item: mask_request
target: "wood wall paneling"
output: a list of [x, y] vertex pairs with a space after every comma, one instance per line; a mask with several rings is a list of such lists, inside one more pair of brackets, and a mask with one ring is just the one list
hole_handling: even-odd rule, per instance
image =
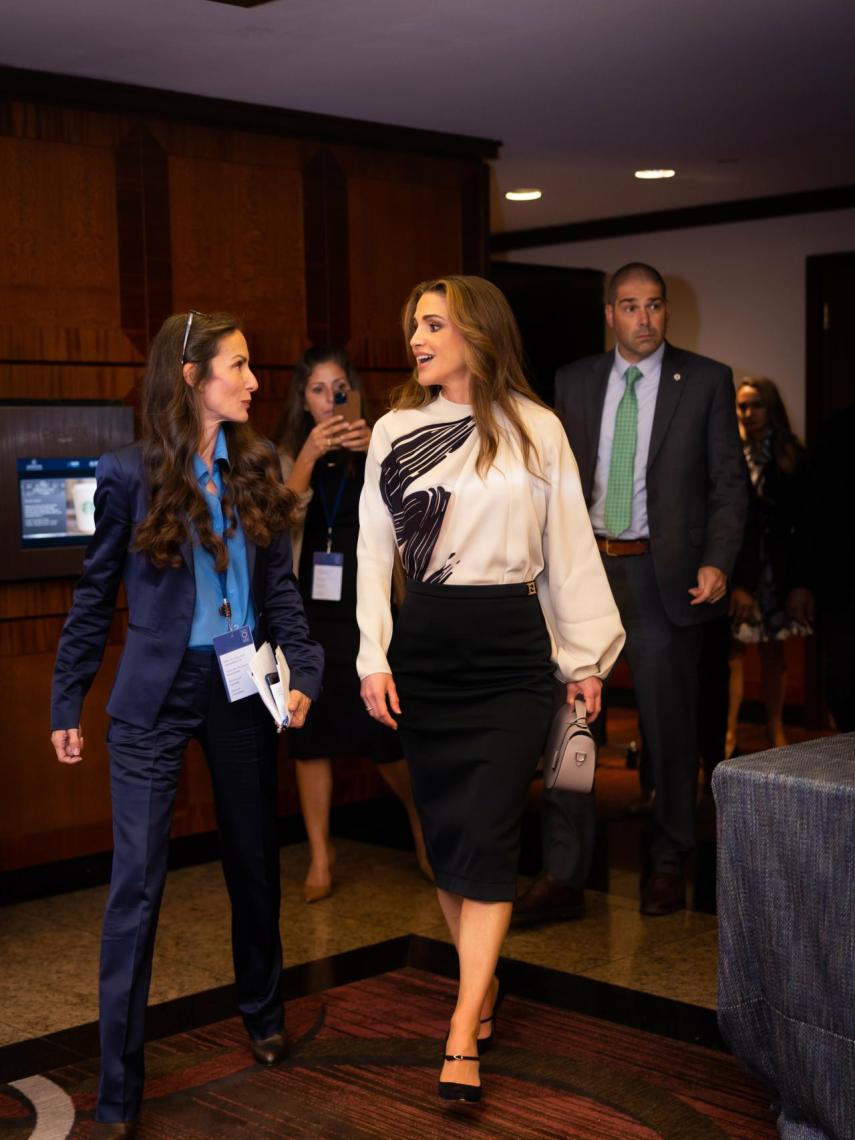
[[346, 346], [350, 338], [350, 272], [348, 218], [348, 188], [346, 174], [330, 150], [325, 147], [310, 158], [303, 171], [306, 296], [306, 333], [310, 343]]
[[[303, 124], [289, 137], [271, 121], [256, 131], [254, 117], [204, 114], [192, 98], [182, 119], [179, 96], [137, 106], [126, 90], [124, 102], [99, 102], [88, 86], [78, 105], [61, 105], [44, 95], [0, 102], [0, 396], [24, 400], [125, 399], [139, 381], [151, 336], [169, 309], [233, 310], [244, 320], [259, 385], [252, 420], [259, 431], [272, 432], [296, 361], [310, 339], [346, 339], [375, 414], [384, 412], [389, 388], [409, 373], [398, 317], [408, 291], [422, 278], [476, 267], [479, 206], [474, 197], [483, 174], [481, 151], [417, 133], [423, 152], [398, 132], [400, 148], [378, 134], [378, 146], [352, 143], [362, 135], [327, 125], [316, 137]], [[23, 867], [105, 850], [111, 842], [105, 707], [127, 619], [121, 596], [104, 661], [84, 707], [85, 757], [81, 766], [59, 766], [49, 743], [49, 692], [55, 646], [71, 597], [71, 580], [0, 583], [0, 717], [10, 729], [0, 775], [6, 793], [0, 800], [0, 870]], [[208, 773], [198, 748], [190, 748], [178, 798], [173, 833], [182, 836], [214, 828], [213, 804]], [[336, 804], [386, 792], [372, 764], [347, 756], [336, 763]], [[285, 739], [280, 741], [280, 811], [298, 810], [293, 768]], [[321, 288], [309, 312], [306, 271], [309, 259]], [[319, 174], [325, 197], [308, 201], [303, 172], [314, 189]], [[57, 77], [57, 99], [79, 89]], [[337, 296], [317, 321], [332, 288]]]
[[349, 182], [351, 280], [352, 284], [350, 349], [354, 359], [367, 368], [409, 369], [400, 321], [402, 307], [413, 286], [424, 279], [462, 271], [461, 213], [459, 187], [360, 179]]
[[[8, 340], [3, 349], [12, 348], [16, 356], [68, 359], [77, 357], [76, 348], [96, 348], [95, 333], [118, 327], [118, 279], [113, 156], [105, 150], [41, 141], [0, 138], [0, 207], [4, 223], [0, 233], [0, 258], [4, 267], [0, 283], [0, 309], [4, 325], [16, 331], [18, 340]], [[75, 334], [78, 329], [91, 330], [87, 341], [79, 342]]]
[[229, 311], [241, 317], [251, 340], [254, 360], [259, 363], [293, 363], [305, 345], [304, 245], [302, 223], [302, 185], [299, 171], [275, 166], [257, 166], [221, 160], [171, 156], [170, 165], [173, 294], [176, 310]]
[[120, 273], [121, 318], [124, 331], [135, 348], [144, 355], [161, 324], [173, 312], [169, 210], [170, 202], [168, 157], [162, 146], [147, 130], [138, 126], [115, 149], [116, 187], [116, 208]]

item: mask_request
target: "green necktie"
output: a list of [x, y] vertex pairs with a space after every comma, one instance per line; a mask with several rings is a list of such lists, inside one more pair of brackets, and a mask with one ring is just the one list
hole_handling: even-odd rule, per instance
[[638, 407], [635, 384], [643, 373], [636, 365], [631, 365], [625, 372], [626, 389], [617, 408], [611, 454], [604, 517], [606, 529], [610, 536], [617, 537], [631, 525], [635, 454], [636, 450]]

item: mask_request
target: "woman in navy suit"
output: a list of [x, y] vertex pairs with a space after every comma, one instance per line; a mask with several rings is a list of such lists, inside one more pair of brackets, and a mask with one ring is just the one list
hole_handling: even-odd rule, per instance
[[229, 695], [215, 652], [215, 640], [233, 629], [237, 640], [280, 644], [292, 669], [288, 703], [292, 727], [300, 727], [320, 689], [323, 654], [310, 637], [292, 570], [289, 523], [294, 497], [282, 486], [276, 452], [248, 427], [249, 407], [258, 383], [250, 369], [247, 342], [234, 317], [191, 312], [168, 317], [154, 340], [144, 381], [143, 441], [102, 457], [97, 470], [96, 528], [58, 648], [52, 691], [52, 742], [62, 764], [82, 760], [81, 706], [103, 656], [120, 580], [125, 584], [129, 612], [128, 636], [107, 707], [114, 838], [113, 868], [102, 936], [100, 976], [101, 1077], [96, 1114], [99, 1136], [133, 1136], [144, 1090], [143, 1026], [158, 913], [165, 878], [172, 811], [185, 748], [191, 737], [201, 741], [211, 772], [226, 881], [231, 901], [233, 954], [239, 1006], [256, 1060], [270, 1064], [286, 1053], [280, 995], [279, 868], [276, 823], [276, 756], [274, 723], [258, 696]]

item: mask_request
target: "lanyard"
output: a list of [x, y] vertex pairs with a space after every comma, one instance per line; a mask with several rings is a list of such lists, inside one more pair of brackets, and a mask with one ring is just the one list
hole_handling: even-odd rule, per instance
[[232, 607], [228, 598], [227, 575], [226, 571], [219, 571], [218, 576], [220, 584], [222, 597], [222, 604], [219, 608], [219, 612], [221, 616], [225, 617], [229, 631], [232, 632]]
[[333, 505], [332, 512], [330, 512], [323, 482], [319, 481], [318, 489], [327, 529], [327, 538], [326, 553], [330, 553], [332, 549], [332, 538], [334, 525], [340, 508], [346, 477], [346, 471], [341, 476]]
[[[217, 571], [221, 591], [222, 603], [218, 609], [218, 613], [226, 619], [229, 633], [233, 630], [232, 622], [233, 610], [228, 596], [227, 571]], [[218, 490], [214, 496], [220, 502], [220, 509], [222, 513], [222, 501], [220, 495], [220, 487], [214, 479], [214, 470], [215, 464], [208, 473], [208, 478]], [[214, 494], [207, 489], [207, 482], [204, 488], [205, 494], [209, 496]], [[227, 550], [229, 546], [228, 539], [224, 538]], [[223, 523], [225, 530], [225, 519]]]

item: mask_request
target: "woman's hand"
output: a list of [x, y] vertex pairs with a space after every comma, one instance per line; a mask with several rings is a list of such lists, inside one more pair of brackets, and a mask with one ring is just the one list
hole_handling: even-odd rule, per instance
[[748, 622], [757, 619], [758, 615], [754, 597], [746, 590], [738, 586], [733, 588], [729, 604], [729, 614], [737, 623]]
[[72, 764], [81, 762], [84, 743], [82, 731], [79, 725], [77, 728], [73, 728], [56, 730], [51, 733], [51, 742], [55, 749], [59, 763]]
[[390, 728], [397, 729], [397, 724], [390, 714], [389, 709], [398, 715], [402, 714], [396, 688], [392, 675], [387, 673], [374, 673], [365, 677], [361, 685], [361, 697], [369, 716]]
[[573, 706], [577, 695], [581, 695], [585, 701], [587, 722], [592, 723], [601, 711], [602, 682], [599, 678], [592, 676], [579, 682], [571, 682], [566, 685], [566, 703]]
[[287, 709], [290, 716], [289, 727], [298, 728], [303, 726], [312, 702], [310, 698], [298, 690], [292, 688], [289, 692]]
[[313, 464], [319, 459], [330, 451], [340, 447], [342, 438], [350, 430], [350, 425], [346, 424], [342, 415], [336, 414], [317, 423], [307, 437], [301, 449], [300, 456]]
[[369, 447], [371, 436], [371, 430], [364, 419], [359, 419], [350, 424], [340, 440], [340, 446], [352, 451], [366, 453]]

